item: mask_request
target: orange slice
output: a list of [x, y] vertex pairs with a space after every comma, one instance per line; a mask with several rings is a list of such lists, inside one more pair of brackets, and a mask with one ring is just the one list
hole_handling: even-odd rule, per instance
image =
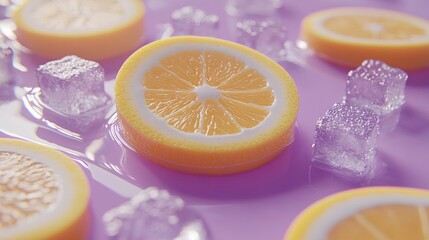
[[335, 63], [351, 67], [357, 67], [364, 59], [377, 59], [385, 62], [393, 66], [408, 70], [418, 69], [422, 68], [429, 67], [429, 21], [424, 19], [402, 13], [392, 11], [370, 8], [336, 8], [312, 13], [304, 19], [302, 23], [302, 37], [314, 51], [322, 57]]
[[115, 92], [118, 116], [124, 131], [126, 138], [136, 151], [146, 158], [169, 168], [190, 173], [207, 174], [226, 174], [239, 172], [251, 169], [261, 165], [274, 158], [292, 141], [294, 126], [298, 108], [298, 93], [292, 78], [281, 66], [265, 56], [249, 48], [235, 43], [213, 38], [188, 36], [164, 39], [144, 46], [129, 57], [119, 71], [116, 81]]
[[85, 175], [74, 162], [63, 154], [52, 149], [35, 144], [19, 140], [5, 139], [0, 139], [0, 239], [7, 239], [21, 240], [34, 239], [84, 239], [89, 229], [89, 216], [88, 212], [89, 194], [89, 187]]
[[141, 40], [143, 32], [143, 22], [144, 8], [141, 0], [64, 0], [60, 1], [44, 0], [28, 0], [14, 12], [13, 19], [17, 26], [16, 33], [19, 42], [36, 54], [51, 59], [56, 59], [68, 55], [76, 55], [82, 58], [93, 60], [100, 60], [114, 57], [131, 51], [136, 48]]
[[337, 240], [341, 240], [345, 239], [350, 240], [382, 240], [386, 239], [393, 240], [411, 239], [416, 240], [425, 240], [429, 239], [429, 191], [420, 189], [395, 187], [370, 187], [346, 191], [329, 196], [317, 202], [303, 211], [291, 225], [284, 239], [287, 240], [311, 240], [316, 239]]

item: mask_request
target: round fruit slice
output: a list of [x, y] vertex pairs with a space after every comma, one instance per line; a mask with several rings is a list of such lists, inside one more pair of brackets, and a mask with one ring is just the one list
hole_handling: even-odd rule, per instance
[[337, 193], [317, 202], [302, 212], [294, 221], [290, 227], [284, 239], [287, 240], [318, 240], [322, 239], [331, 240], [341, 240], [345, 239], [350, 240], [400, 240], [404, 239], [423, 240], [429, 239], [429, 191], [420, 189], [395, 187], [369, 187]]
[[76, 55], [82, 58], [93, 60], [100, 60], [114, 57], [129, 52], [136, 48], [141, 40], [143, 32], [143, 21], [144, 9], [142, 1], [138, 0], [28, 0], [14, 12], [13, 19], [17, 26], [16, 33], [19, 42], [36, 54], [51, 59], [56, 59], [68, 55]]
[[274, 158], [291, 142], [298, 108], [298, 93], [292, 78], [281, 66], [265, 56], [249, 48], [235, 43], [213, 38], [187, 36], [169, 38], [146, 45], [130, 56], [120, 69], [116, 81], [115, 92], [118, 116], [121, 123], [127, 140], [145, 158], [170, 168], [190, 173], [209, 174], [228, 174], [252, 169]]
[[376, 59], [381, 60], [393, 66], [408, 70], [429, 67], [429, 21], [418, 17], [392, 11], [370, 8], [336, 8], [318, 12], [311, 14], [304, 19], [302, 23], [302, 37], [307, 42], [309, 47], [322, 57], [335, 63], [352, 67], [357, 67], [364, 59]]
[[84, 239], [89, 229], [89, 216], [88, 212], [89, 194], [89, 187], [85, 175], [74, 162], [63, 154], [52, 149], [35, 144], [19, 140], [5, 139], [0, 139], [0, 239]]

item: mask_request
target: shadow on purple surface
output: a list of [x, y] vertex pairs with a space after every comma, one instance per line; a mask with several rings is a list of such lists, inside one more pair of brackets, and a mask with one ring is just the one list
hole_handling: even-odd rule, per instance
[[[256, 169], [243, 173], [233, 175], [219, 176], [213, 176], [193, 175], [176, 172], [159, 166], [148, 161], [143, 160], [138, 163], [135, 161], [126, 162], [126, 167], [129, 171], [127, 174], [133, 177], [139, 182], [145, 182], [141, 173], [144, 168], [154, 174], [164, 188], [172, 189], [180, 195], [189, 195], [201, 198], [207, 198], [219, 200], [236, 200], [263, 197], [286, 191], [290, 191], [303, 185], [308, 184], [308, 163], [299, 159], [306, 159], [301, 156], [303, 153], [302, 141], [298, 133], [293, 143], [282, 153], [272, 161]], [[130, 157], [127, 159], [136, 159]]]
[[410, 133], [411, 134], [422, 134], [429, 130], [429, 118], [425, 117], [423, 113], [419, 112], [419, 111], [408, 104], [405, 104], [404, 108], [402, 109], [399, 121], [397, 125], [397, 130], [401, 130], [401, 131]]

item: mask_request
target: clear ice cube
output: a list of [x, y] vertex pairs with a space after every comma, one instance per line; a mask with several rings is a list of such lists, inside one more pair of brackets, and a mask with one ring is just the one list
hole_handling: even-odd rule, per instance
[[282, 6], [284, 0], [228, 0], [225, 6], [225, 9], [228, 14], [233, 16], [252, 15], [270, 15]]
[[63, 114], [70, 115], [80, 115], [105, 105], [110, 100], [104, 90], [104, 69], [98, 63], [80, 58], [76, 56], [67, 56], [61, 59], [52, 61], [40, 66], [37, 68], [36, 75], [41, 92], [41, 98], [44, 103], [51, 108]]
[[103, 220], [106, 232], [109, 236], [119, 240], [150, 240], [154, 239], [161, 240], [185, 240], [189, 239], [198, 240], [206, 240], [208, 237], [204, 224], [197, 216], [186, 208], [184, 202], [181, 198], [170, 195], [168, 191], [159, 189], [154, 187], [151, 187], [144, 190], [127, 202], [116, 208], [110, 210], [103, 215]]
[[173, 35], [177, 36], [184, 35], [213, 36], [216, 36], [216, 32], [218, 28], [219, 22], [219, 16], [205, 13], [203, 10], [195, 8], [191, 6], [187, 6], [176, 10], [172, 12], [171, 16], [172, 26], [174, 31]]
[[370, 109], [358, 106], [349, 105], [342, 103], [335, 104], [317, 121], [315, 141], [313, 148], [312, 165], [319, 168], [330, 171], [340, 176], [355, 180], [372, 178], [375, 172], [376, 160], [375, 155], [376, 139], [379, 133], [379, 115]]
[[237, 42], [248, 46], [255, 49], [264, 54], [276, 60], [280, 60], [286, 58], [287, 53], [285, 45], [287, 36], [286, 30], [286, 26], [280, 24], [276, 22], [269, 20], [264, 20], [260, 21], [252, 19], [245, 19], [236, 23], [237, 32]]
[[406, 73], [400, 69], [392, 67], [381, 61], [375, 60], [366, 60], [358, 68], [349, 72], [347, 77], [345, 102], [348, 104], [362, 106], [370, 108], [382, 116], [389, 114], [393, 111], [399, 109], [405, 102], [404, 92], [406, 81], [408, 77]]
[[0, 34], [0, 101], [7, 100], [13, 98], [14, 94], [13, 93], [13, 89], [15, 81], [14, 80], [13, 55], [13, 51], [12, 50], [7, 44]]

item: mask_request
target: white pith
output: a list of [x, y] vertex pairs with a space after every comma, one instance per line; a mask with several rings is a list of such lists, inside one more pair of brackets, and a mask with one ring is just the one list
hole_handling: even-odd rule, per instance
[[[329, 208], [314, 221], [308, 228], [312, 230], [307, 233], [305, 240], [327, 240], [329, 232], [337, 223], [344, 219], [365, 209], [381, 205], [397, 204], [401, 204], [419, 207], [429, 207], [429, 197], [409, 196], [391, 193], [387, 194], [370, 195], [352, 198], [343, 201]], [[367, 230], [373, 232], [375, 237], [379, 233], [377, 229], [372, 229], [372, 226], [367, 226]], [[364, 222], [365, 218], [360, 220]], [[365, 223], [362, 224], [365, 228]]]
[[[263, 64], [259, 63], [258, 59], [254, 59], [244, 52], [224, 45], [206, 44], [197, 45], [192, 43], [174, 43], [149, 56], [145, 56], [145, 60], [140, 63], [131, 77], [130, 83], [128, 86], [129, 98], [140, 118], [150, 125], [152, 129], [170, 137], [192, 141], [216, 144], [222, 144], [230, 142], [235, 142], [263, 135], [273, 126], [279, 125], [280, 117], [287, 110], [286, 93], [284, 89], [283, 79], [273, 73], [274, 72], [264, 68]], [[260, 124], [253, 128], [249, 129], [244, 129], [239, 133], [235, 134], [207, 136], [202, 134], [187, 133], [176, 129], [166, 124], [164, 119], [155, 116], [145, 104], [145, 90], [142, 85], [142, 77], [146, 71], [158, 64], [160, 60], [174, 53], [186, 50], [211, 51], [224, 53], [235, 57], [246, 63], [247, 67], [255, 69], [265, 77], [268, 83], [268, 87], [272, 89], [276, 98], [272, 106], [266, 107], [271, 113]], [[203, 88], [194, 90], [204, 98], [216, 96], [216, 90], [203, 86]]]
[[117, 6], [109, 8], [109, 4], [104, 0], [56, 0], [52, 1], [46, 0], [32, 0], [24, 7], [22, 14], [24, 22], [34, 29], [47, 32], [68, 34], [85, 33], [90, 33], [107, 30], [119, 27], [123, 25], [137, 14], [133, 1], [125, 0], [112, 0]]

